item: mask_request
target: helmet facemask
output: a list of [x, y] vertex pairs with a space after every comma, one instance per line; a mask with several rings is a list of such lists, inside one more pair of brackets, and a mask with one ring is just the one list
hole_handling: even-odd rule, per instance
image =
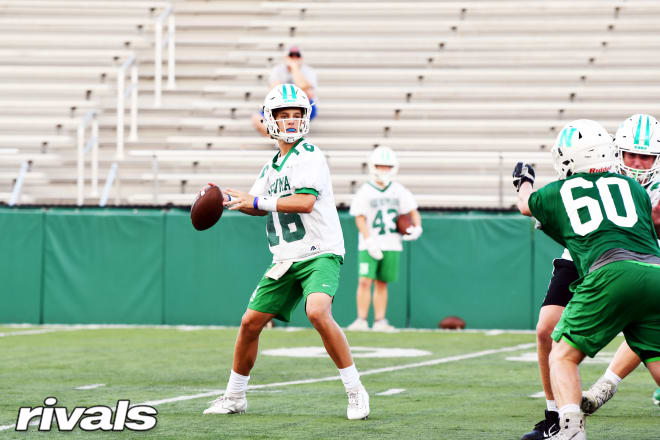
[[[309, 132], [310, 123], [311, 107], [308, 97], [303, 91], [293, 84], [286, 84], [277, 86], [271, 90], [265, 99], [263, 109], [264, 117], [263, 121], [270, 136], [274, 139], [281, 140], [287, 143], [293, 143], [304, 136]], [[300, 110], [301, 114], [301, 118], [288, 118], [287, 120], [279, 119], [283, 127], [287, 127], [286, 122], [293, 119], [298, 121], [298, 125], [294, 124], [297, 132], [282, 130], [274, 116], [279, 111], [277, 110], [292, 109]]]
[[[652, 116], [645, 114], [637, 114], [632, 116], [623, 122], [617, 131], [615, 141], [616, 146], [618, 153], [616, 164], [618, 172], [632, 178], [637, 180], [641, 185], [646, 185], [652, 182], [657, 176], [660, 171], [660, 123]], [[629, 153], [656, 157], [649, 168], [636, 168], [625, 163], [624, 153]]]
[[[375, 149], [370, 156], [368, 165], [371, 179], [376, 183], [380, 182], [385, 186], [389, 185], [398, 172], [399, 164], [396, 155], [392, 149], [384, 146], [380, 146]], [[378, 169], [377, 166], [391, 167], [388, 169]]]

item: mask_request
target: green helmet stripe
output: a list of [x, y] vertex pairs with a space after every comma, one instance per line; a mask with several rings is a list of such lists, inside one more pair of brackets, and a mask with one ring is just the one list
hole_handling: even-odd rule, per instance
[[638, 145], [639, 144], [640, 130], [641, 130], [642, 116], [640, 116], [638, 121], [636, 125], [636, 129], [634, 139], [634, 145]]
[[290, 86], [292, 97], [293, 100], [297, 99], [296, 95], [295, 86], [293, 85]]
[[283, 92], [283, 96], [282, 96], [285, 101], [288, 97], [288, 93], [286, 89], [286, 86], [283, 85], [282, 88]]
[[648, 147], [650, 144], [650, 117], [647, 116], [646, 121], [646, 132], [645, 145]]

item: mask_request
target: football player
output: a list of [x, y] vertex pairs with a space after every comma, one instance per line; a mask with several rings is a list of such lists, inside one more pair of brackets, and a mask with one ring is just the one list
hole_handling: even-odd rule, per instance
[[[547, 406], [544, 419], [537, 423], [532, 431], [522, 436], [522, 440], [539, 440], [552, 438], [559, 431], [558, 412], [550, 384], [549, 363], [549, 355], [552, 344], [551, 334], [569, 300], [573, 294], [569, 289], [569, 285], [578, 279], [578, 272], [566, 248], [561, 257], [553, 261], [553, 272], [546, 296], [542, 305], [536, 330], [538, 362]], [[620, 126], [616, 133], [615, 142], [617, 153], [615, 160], [617, 170], [621, 173], [637, 179], [646, 188], [654, 207], [653, 214], [656, 231], [660, 231], [660, 182], [656, 181], [659, 164], [657, 159], [660, 154], [660, 127], [657, 120], [651, 116], [638, 114], [627, 118]], [[604, 375], [600, 378], [582, 395], [581, 409], [587, 414], [592, 414], [613, 396], [620, 381], [633, 371], [640, 363], [639, 357], [623, 341]]]
[[554, 164], [560, 179], [534, 192], [534, 172], [530, 165], [519, 163], [514, 170], [514, 181], [519, 197], [518, 207], [522, 214], [535, 217], [542, 230], [553, 239], [567, 248], [577, 268], [580, 278], [572, 286], [573, 295], [551, 336], [557, 343], [550, 354], [550, 375], [552, 388], [559, 411], [559, 432], [554, 438], [561, 440], [578, 440], [587, 439], [580, 404], [582, 399], [578, 366], [587, 355], [593, 357], [622, 330], [630, 348], [643, 360], [656, 381], [660, 385], [660, 300], [656, 289], [660, 282], [660, 249], [651, 213], [651, 202], [645, 189], [635, 179], [610, 172], [615, 164], [615, 151], [611, 138], [604, 128], [594, 121], [578, 120], [565, 125], [553, 147]]
[[347, 419], [365, 419], [369, 413], [369, 398], [354, 364], [346, 337], [332, 316], [332, 301], [338, 287], [340, 266], [343, 262], [344, 250], [343, 237], [335, 202], [329, 169], [323, 151], [303, 138], [309, 131], [311, 108], [308, 97], [301, 89], [290, 83], [274, 87], [266, 97], [263, 106], [265, 123], [271, 137], [278, 141], [279, 151], [261, 170], [249, 193], [231, 189], [225, 191], [231, 197], [223, 203], [230, 209], [257, 216], [266, 216], [266, 233], [273, 260], [252, 295], [242, 319], [234, 351], [233, 366], [225, 393], [214, 401], [204, 414], [228, 414], [245, 412], [247, 408], [246, 392], [250, 373], [257, 356], [259, 336], [265, 325], [274, 318], [288, 322], [296, 306], [303, 300], [308, 319], [321, 336], [325, 347], [338, 369], [348, 396]]
[[[411, 193], [401, 184], [392, 180], [398, 171], [399, 163], [393, 150], [385, 146], [378, 146], [371, 154], [368, 162], [371, 180], [362, 185], [352, 200], [350, 214], [355, 217], [357, 228], [359, 232], [359, 249], [357, 300], [358, 317], [347, 329], [352, 330], [368, 330], [367, 318], [371, 299], [371, 289], [374, 284], [373, 302], [374, 308], [374, 316], [373, 331], [395, 331], [394, 327], [387, 322], [386, 315], [388, 296], [387, 283], [398, 281], [399, 259], [402, 249], [402, 240], [417, 240], [422, 233], [421, 219], [416, 201]], [[403, 236], [397, 231], [397, 217], [403, 213], [411, 216], [412, 224]]]

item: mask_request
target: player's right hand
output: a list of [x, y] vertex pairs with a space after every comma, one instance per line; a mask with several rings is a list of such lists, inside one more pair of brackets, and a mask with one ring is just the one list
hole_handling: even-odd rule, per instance
[[383, 258], [383, 254], [382, 251], [376, 242], [373, 237], [370, 237], [365, 240], [365, 246], [366, 244], [368, 254], [373, 258], [377, 260], [381, 260]]
[[513, 184], [517, 191], [519, 191], [521, 186], [524, 182], [528, 182], [533, 185], [535, 180], [535, 172], [532, 166], [528, 164], [522, 162], [518, 162], [515, 167], [512, 174], [513, 178]]

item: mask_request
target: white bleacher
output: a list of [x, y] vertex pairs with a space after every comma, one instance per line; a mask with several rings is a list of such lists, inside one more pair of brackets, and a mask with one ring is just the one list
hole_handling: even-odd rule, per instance
[[[660, 48], [660, 2], [649, 0], [561, 0], [532, 2], [520, 0], [431, 1], [207, 1], [3, 0], [0, 21], [0, 105], [6, 110], [0, 117], [0, 201], [8, 200], [20, 165], [29, 161], [20, 203], [73, 204], [76, 200], [76, 129], [88, 109], [99, 111], [101, 188], [113, 163], [119, 163], [118, 180], [109, 199], [124, 204], [189, 204], [198, 187], [210, 181], [247, 189], [263, 163], [275, 154], [273, 141], [257, 136], [250, 121], [266, 93], [269, 69], [282, 60], [284, 48], [292, 42], [301, 46], [306, 61], [319, 73], [318, 117], [312, 124], [309, 139], [324, 150], [333, 173], [337, 203], [346, 205], [367, 174], [366, 157], [376, 145], [390, 145], [400, 153], [400, 180], [414, 191], [422, 207], [510, 207], [516, 202], [509, 175], [515, 162], [528, 159], [537, 165], [540, 184], [553, 178], [549, 150], [560, 127], [570, 120], [583, 117], [599, 120], [611, 131], [629, 114], [644, 112], [660, 115], [660, 60], [655, 55]], [[117, 159], [116, 136], [117, 76], [119, 65], [135, 56], [139, 67], [138, 140], [126, 140], [124, 159]], [[162, 106], [154, 107], [156, 92], [154, 47], [156, 18], [172, 4], [176, 19], [176, 88], [162, 89]], [[99, 196], [85, 198], [85, 204], [98, 204]], [[127, 107], [125, 131], [130, 131]]]

